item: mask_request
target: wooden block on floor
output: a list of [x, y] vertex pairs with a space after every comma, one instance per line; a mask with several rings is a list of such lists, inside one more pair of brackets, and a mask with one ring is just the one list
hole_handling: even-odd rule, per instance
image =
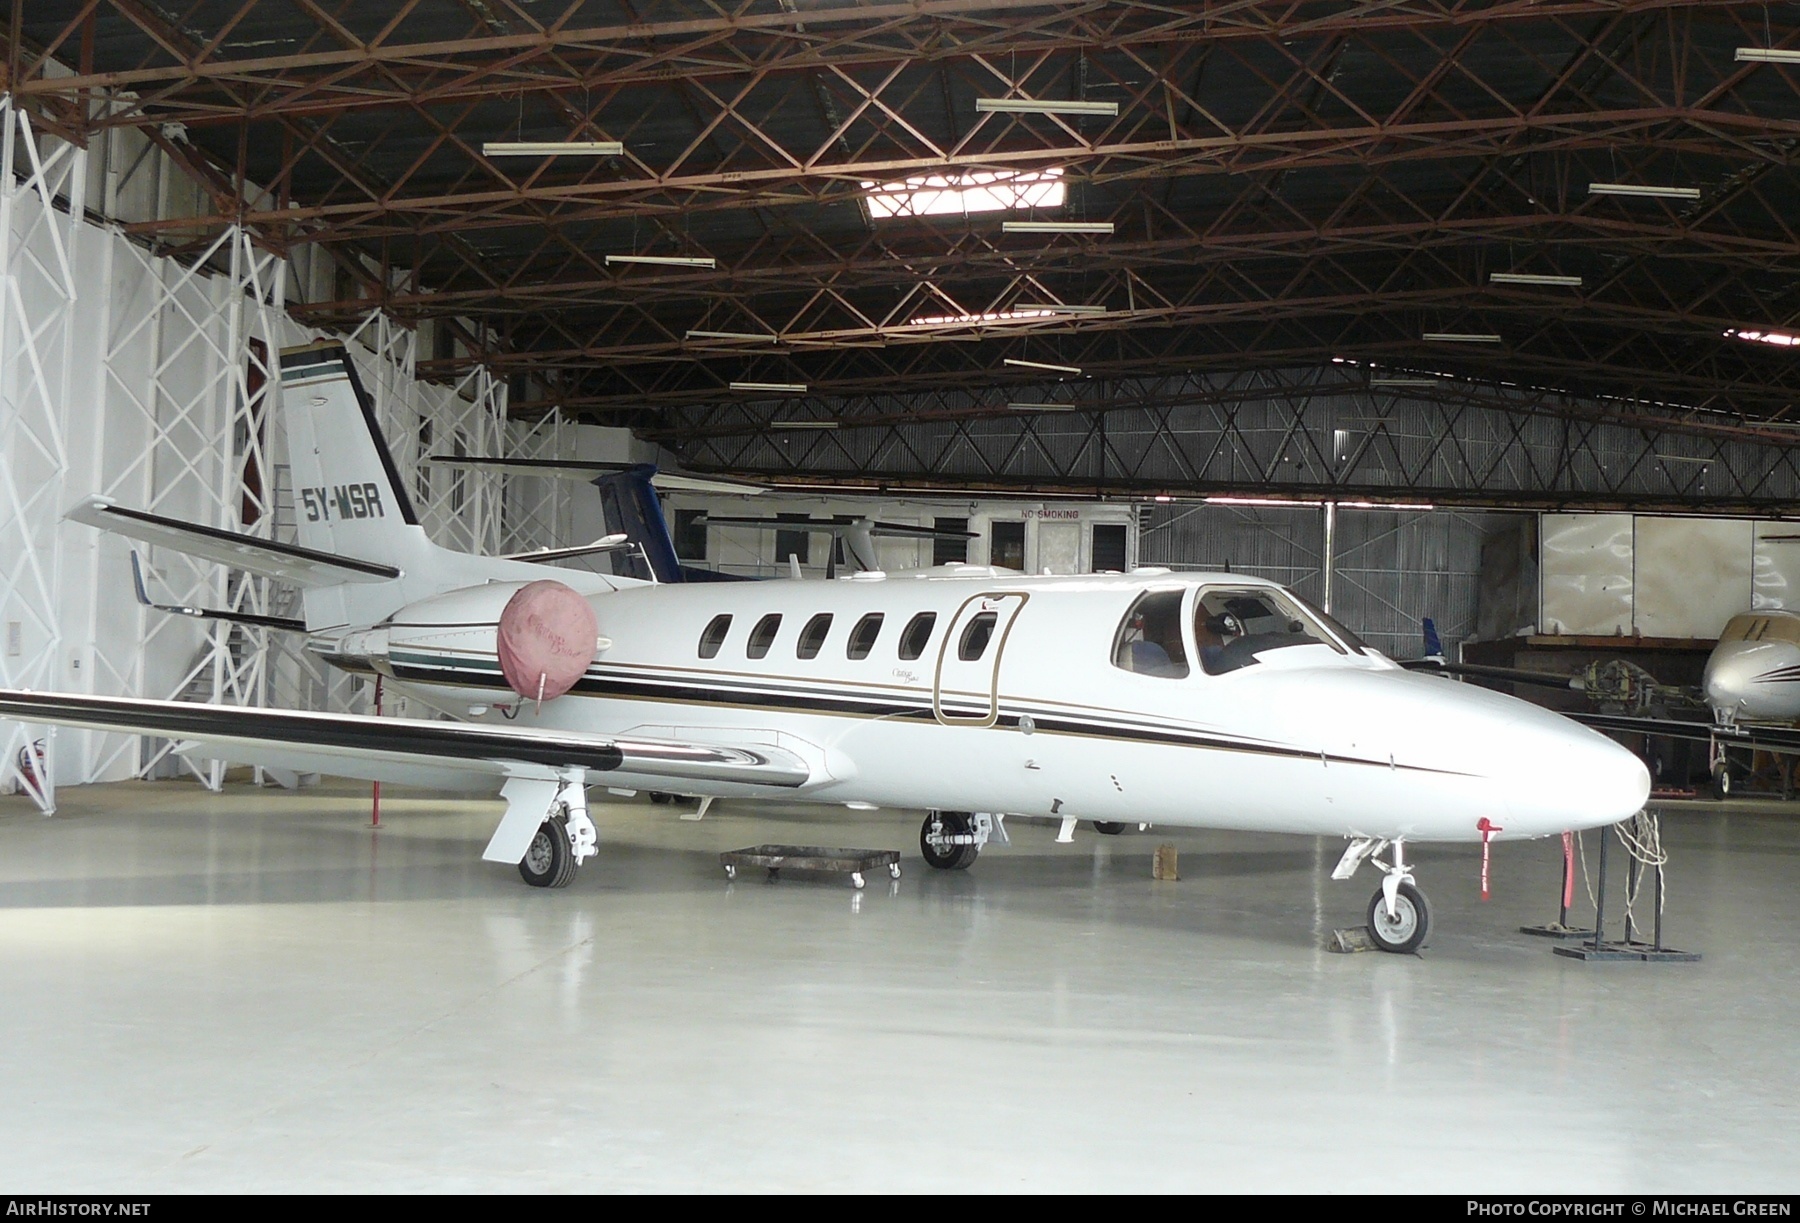
[[1176, 847], [1172, 844], [1165, 843], [1156, 848], [1153, 860], [1153, 879], [1160, 881], [1175, 881], [1179, 880], [1178, 867], [1178, 855]]

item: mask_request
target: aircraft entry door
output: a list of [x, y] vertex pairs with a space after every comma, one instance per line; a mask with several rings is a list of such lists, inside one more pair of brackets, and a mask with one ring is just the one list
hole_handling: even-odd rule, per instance
[[940, 724], [977, 727], [993, 725], [998, 715], [998, 675], [1007, 637], [1015, 619], [1030, 596], [1020, 593], [988, 593], [969, 598], [958, 610], [940, 644], [934, 682], [934, 713]]

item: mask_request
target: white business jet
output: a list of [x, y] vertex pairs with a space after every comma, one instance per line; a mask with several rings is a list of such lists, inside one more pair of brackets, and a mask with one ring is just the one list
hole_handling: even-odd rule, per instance
[[517, 865], [528, 884], [562, 887], [597, 847], [586, 787], [922, 809], [921, 852], [935, 869], [966, 869], [989, 841], [1006, 842], [1005, 815], [1082, 820], [1348, 837], [1335, 879], [1373, 861], [1383, 876], [1368, 908], [1372, 936], [1383, 949], [1406, 953], [1424, 943], [1430, 916], [1403, 851], [1409, 843], [1532, 838], [1614, 823], [1640, 810], [1650, 785], [1642, 763], [1603, 736], [1519, 699], [1408, 673], [1276, 585], [1238, 575], [1164, 572], [1043, 578], [972, 565], [821, 581], [663, 584], [450, 552], [427, 542], [341, 345], [320, 344], [282, 354], [282, 392], [298, 506], [300, 545], [274, 544], [91, 500], [70, 515], [79, 521], [302, 586], [309, 646], [337, 665], [413, 689], [468, 720], [423, 721], [46, 693], [0, 691], [0, 717], [176, 737], [188, 753], [446, 789], [497, 787], [508, 805], [483, 857]]

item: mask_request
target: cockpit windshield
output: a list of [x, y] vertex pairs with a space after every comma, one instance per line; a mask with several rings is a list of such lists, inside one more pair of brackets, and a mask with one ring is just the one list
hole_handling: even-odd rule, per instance
[[1800, 642], [1800, 619], [1787, 614], [1751, 613], [1733, 617], [1720, 635], [1720, 643], [1768, 641]]
[[1202, 666], [1208, 674], [1221, 674], [1249, 665], [1267, 651], [1295, 645], [1324, 644], [1341, 654], [1347, 651], [1309, 611], [1281, 592], [1265, 588], [1239, 589], [1203, 589], [1196, 604], [1194, 625], [1196, 642]]

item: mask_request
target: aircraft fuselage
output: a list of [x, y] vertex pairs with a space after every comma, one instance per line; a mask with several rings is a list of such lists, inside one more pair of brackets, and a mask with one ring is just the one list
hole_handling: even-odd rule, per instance
[[[1272, 584], [1238, 575], [1145, 573], [1044, 578], [969, 569], [719, 586], [639, 586], [589, 597], [604, 645], [569, 695], [538, 705], [511, 692], [494, 661], [493, 623], [518, 584], [497, 582], [405, 608], [371, 634], [351, 635], [330, 653], [343, 665], [378, 670], [445, 707], [506, 709], [515, 723], [606, 734], [778, 744], [815, 761], [815, 781], [799, 796], [816, 801], [1407, 840], [1478, 841], [1484, 821], [1497, 838], [1530, 837], [1613, 823], [1638, 811], [1649, 791], [1645, 767], [1621, 746], [1556, 714], [1492, 691], [1411, 674], [1324, 621]], [[724, 783], [694, 793], [753, 793]]]

